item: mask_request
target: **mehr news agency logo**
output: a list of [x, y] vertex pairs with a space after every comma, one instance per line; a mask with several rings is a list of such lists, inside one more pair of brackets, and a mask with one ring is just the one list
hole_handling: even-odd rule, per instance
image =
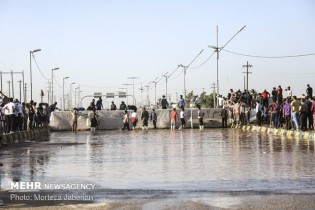
[[[83, 190], [93, 190], [96, 188], [96, 184], [86, 183], [88, 184], [70, 183], [51, 183], [47, 184], [47, 183], [44, 184], [40, 182], [11, 182], [10, 186], [11, 190], [23, 191], [38, 190], [58, 190], [58, 192], [61, 190], [73, 191], [80, 190], [80, 192]], [[47, 193], [43, 194], [39, 193], [29, 194], [31, 193], [25, 194], [10, 193], [10, 200], [16, 200], [14, 201], [23, 200], [83, 200], [85, 201], [90, 200], [94, 200], [93, 196], [88, 194], [76, 195], [78, 194], [51, 194]]]

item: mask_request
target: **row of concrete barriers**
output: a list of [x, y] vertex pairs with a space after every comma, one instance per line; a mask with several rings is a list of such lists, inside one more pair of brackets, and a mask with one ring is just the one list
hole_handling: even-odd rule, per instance
[[2, 134], [1, 139], [1, 145], [5, 145], [13, 143], [17, 143], [24, 142], [34, 141], [39, 138], [46, 137], [48, 137], [50, 131], [49, 127], [40, 127], [42, 128], [37, 128], [30, 130], [18, 132], [14, 132], [5, 134]]
[[315, 140], [315, 136], [314, 131], [287, 130], [282, 128], [279, 129], [262, 126], [248, 125], [232, 125], [232, 128], [241, 129], [244, 131], [252, 131], [261, 132], [269, 134], [278, 135], [288, 137], [293, 137], [313, 141]]

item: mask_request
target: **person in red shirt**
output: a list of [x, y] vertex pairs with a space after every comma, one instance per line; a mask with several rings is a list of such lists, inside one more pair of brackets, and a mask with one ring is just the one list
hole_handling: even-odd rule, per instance
[[268, 107], [268, 99], [270, 95], [270, 93], [266, 91], [266, 88], [261, 94], [262, 98], [263, 106]]
[[277, 89], [277, 97], [279, 98], [277, 98], [280, 104], [282, 104], [283, 95], [283, 91], [281, 87], [281, 85], [279, 85]]
[[175, 107], [171, 113], [170, 112], [171, 126], [171, 130], [174, 129], [175, 129], [176, 125], [176, 121], [178, 117]]

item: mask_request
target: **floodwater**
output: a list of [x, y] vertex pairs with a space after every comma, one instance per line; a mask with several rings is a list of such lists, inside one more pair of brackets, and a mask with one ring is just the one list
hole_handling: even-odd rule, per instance
[[96, 188], [87, 192], [95, 197], [93, 202], [113, 200], [123, 198], [165, 198], [194, 197], [207, 194], [242, 192], [273, 193], [315, 193], [315, 164], [314, 141], [276, 136], [260, 133], [243, 131], [235, 129], [206, 129], [202, 131], [198, 129], [188, 129], [184, 130], [175, 130], [98, 131], [94, 134], [87, 131], [74, 133], [70, 132], [53, 132], [47, 141], [11, 145], [7, 148], [1, 147], [0, 154], [2, 166], [0, 168], [1, 191], [12, 191], [11, 182], [25, 182], [85, 184], [95, 184]]

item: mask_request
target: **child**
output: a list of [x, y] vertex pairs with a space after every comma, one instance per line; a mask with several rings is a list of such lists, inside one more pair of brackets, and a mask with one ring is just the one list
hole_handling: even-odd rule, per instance
[[135, 109], [131, 115], [131, 118], [132, 124], [133, 126], [132, 128], [134, 131], [138, 120], [137, 117], [137, 112], [136, 114]]

